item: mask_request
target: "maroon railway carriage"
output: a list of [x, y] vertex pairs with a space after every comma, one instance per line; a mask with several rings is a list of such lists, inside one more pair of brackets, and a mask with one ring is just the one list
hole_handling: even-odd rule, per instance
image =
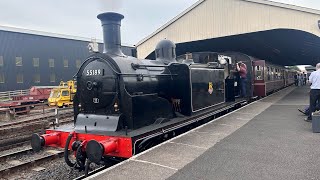
[[[256, 58], [239, 52], [228, 51], [221, 53], [232, 58], [235, 63], [241, 61], [245, 63], [247, 67], [247, 97], [252, 97], [256, 96], [263, 97], [282, 88], [286, 87], [294, 83], [294, 75], [295, 71], [288, 69], [283, 66], [276, 65], [266, 61], [262, 60]], [[240, 82], [238, 78], [235, 88], [235, 95], [238, 96], [240, 95]]]
[[293, 76], [294, 72], [285, 68], [285, 67], [280, 66], [269, 63], [264, 60], [256, 60], [252, 62], [253, 66], [253, 77], [254, 95], [263, 97], [275, 91], [293, 84], [294, 82]]

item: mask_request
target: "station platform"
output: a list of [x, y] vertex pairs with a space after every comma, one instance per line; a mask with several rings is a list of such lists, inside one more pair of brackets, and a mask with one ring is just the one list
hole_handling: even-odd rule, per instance
[[296, 109], [305, 107], [308, 103], [308, 87], [289, 87], [258, 101], [252, 103], [246, 106], [206, 124], [196, 128], [148, 150], [114, 166], [96, 174], [87, 179], [138, 180], [154, 180], [165, 179], [180, 180], [199, 179], [203, 180], [226, 179], [244, 179], [248, 180], [265, 179], [320, 179], [320, 134], [312, 133], [311, 123], [303, 121], [305, 117]]

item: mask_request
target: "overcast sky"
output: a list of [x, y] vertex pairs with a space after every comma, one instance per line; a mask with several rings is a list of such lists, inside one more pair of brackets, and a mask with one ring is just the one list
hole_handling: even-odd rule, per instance
[[[19, 0], [0, 0], [0, 25], [19, 27], [29, 29], [78, 36], [91, 38], [91, 36], [102, 40], [102, 35], [100, 21], [96, 18], [97, 14], [107, 11], [116, 11], [122, 13], [125, 17], [122, 23], [122, 42], [127, 44], [134, 45], [140, 40], [148, 35], [177, 15], [197, 1], [197, 0], [116, 0], [29, 0], [25, 1]], [[275, 1], [313, 8], [320, 9], [320, 1], [316, 0], [275, 0]]]

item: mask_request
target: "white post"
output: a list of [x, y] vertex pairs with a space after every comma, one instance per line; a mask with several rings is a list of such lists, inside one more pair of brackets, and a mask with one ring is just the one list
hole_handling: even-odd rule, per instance
[[59, 111], [57, 107], [55, 110], [55, 115], [56, 119], [55, 117], [55, 123], [58, 128], [59, 126]]

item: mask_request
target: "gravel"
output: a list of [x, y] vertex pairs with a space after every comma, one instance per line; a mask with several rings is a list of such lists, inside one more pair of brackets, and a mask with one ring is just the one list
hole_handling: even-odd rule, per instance
[[40, 158], [44, 156], [50, 155], [52, 154], [46, 151], [51, 149], [53, 148], [48, 148], [44, 151], [41, 151], [37, 153], [33, 152], [34, 151], [29, 152], [19, 155], [13, 156], [7, 159], [6, 161], [0, 162], [0, 170], [10, 167], [15, 166], [7, 162], [13, 161], [17, 161], [15, 160], [22, 162], [30, 162], [36, 159]]
[[[70, 167], [65, 163], [63, 158], [59, 158], [61, 159], [56, 159], [49, 162], [47, 162], [38, 167], [46, 168], [43, 170], [38, 172], [31, 169], [30, 169], [13, 174], [5, 178], [10, 179], [16, 179], [37, 180], [46, 180], [50, 179], [59, 180], [70, 180], [78, 177], [84, 175], [84, 171], [79, 172], [79, 171]], [[100, 167], [96, 165], [92, 167], [96, 168]]]
[[[0, 180], [4, 179], [5, 180], [11, 179], [44, 180], [52, 179], [57, 180], [67, 180], [76, 178], [85, 174], [83, 171], [79, 172], [79, 170], [74, 169], [70, 167], [65, 163], [64, 158], [57, 158], [42, 164], [38, 166], [27, 168], [29, 169], [19, 171], [19, 172], [11, 174], [5, 177], [0, 177]], [[14, 166], [9, 164], [8, 165], [8, 161], [17, 160], [25, 162], [34, 160], [35, 159], [50, 154], [47, 150], [59, 150], [56, 148], [49, 147], [44, 150], [37, 153], [31, 152], [25, 154], [12, 157], [8, 159], [4, 162], [0, 162], [0, 170], [9, 167]], [[28, 145], [23, 146], [0, 152], [2, 154], [9, 153], [26, 149], [31, 147]], [[102, 166], [91, 164], [90, 168], [94, 169]], [[44, 168], [44, 169], [40, 171], [32, 170], [37, 167]], [[71, 160], [74, 161], [74, 159]]]

